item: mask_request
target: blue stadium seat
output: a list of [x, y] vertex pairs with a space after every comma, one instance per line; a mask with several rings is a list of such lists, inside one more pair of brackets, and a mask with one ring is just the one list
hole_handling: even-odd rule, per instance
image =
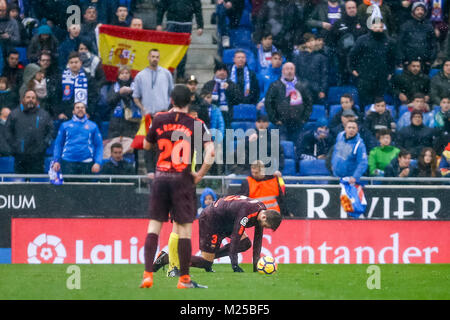
[[285, 176], [294, 176], [296, 175], [295, 160], [293, 159], [285, 159], [284, 166], [282, 173]]
[[304, 132], [315, 129], [316, 127], [316, 122], [312, 121], [308, 121], [310, 122], [305, 123], [304, 127], [302, 129], [303, 133]]
[[247, 60], [247, 64], [249, 68], [250, 69], [254, 71], [256, 70], [256, 59], [254, 55], [250, 50], [246, 49], [238, 49], [232, 48], [234, 49], [227, 49], [223, 50], [223, 54], [222, 59], [225, 64], [230, 67], [234, 64], [233, 61], [234, 56], [235, 52], [239, 50], [244, 52], [246, 54]]
[[408, 111], [408, 106], [406, 105], [401, 105], [399, 108], [399, 113], [398, 118], [400, 118], [404, 113]]
[[230, 48], [253, 50], [255, 46], [252, 40], [252, 32], [249, 28], [245, 27], [240, 27], [238, 28], [229, 30], [230, 44]]
[[233, 121], [256, 121], [257, 117], [257, 113], [256, 106], [251, 104], [240, 104], [233, 107]]
[[294, 159], [295, 157], [294, 144], [292, 141], [283, 140], [279, 142], [281, 143], [280, 144], [283, 148], [284, 155], [285, 159]]
[[0, 173], [14, 173], [14, 157], [10, 157], [0, 157]]
[[99, 129], [102, 136], [103, 141], [104, 140], [108, 138], [109, 122], [110, 121], [102, 121]]
[[310, 116], [309, 121], [316, 121], [322, 118], [326, 118], [326, 109], [324, 105], [313, 105], [313, 107], [312, 112]]
[[15, 47], [19, 54], [19, 62], [23, 64], [25, 67], [29, 62], [29, 61], [27, 57], [27, 47]]
[[[255, 129], [255, 126], [254, 122], [239, 121], [237, 122], [232, 122], [231, 124], [231, 128], [234, 130], [242, 129], [244, 134], [249, 129]], [[245, 135], [238, 135], [239, 138], [243, 137]], [[240, 133], [238, 132], [240, 131], [236, 132], [234, 133]]]
[[335, 105], [331, 105], [329, 111], [329, 120], [333, 119], [336, 114], [341, 110], [342, 110], [342, 106], [339, 104], [333, 104]]
[[438, 73], [439, 73], [440, 69], [432, 68], [434, 69], [431, 69], [429, 73], [429, 77], [432, 78], [434, 76]]
[[[299, 163], [299, 175], [302, 176], [330, 176], [331, 174], [327, 168], [326, 169], [325, 160], [323, 159], [319, 159], [317, 160], [301, 160]], [[317, 184], [328, 184], [328, 181], [322, 180], [312, 180], [310, 181], [305, 181], [302, 183]]]
[[46, 150], [46, 155], [48, 156], [52, 156], [54, 151], [55, 141], [55, 139], [52, 139], [52, 141], [50, 145]]
[[353, 86], [334, 86], [329, 88], [328, 93], [328, 99], [327, 101], [328, 105], [340, 104], [340, 99], [343, 94], [348, 93], [352, 95], [355, 104], [358, 105], [359, 103], [359, 98], [357, 89]]

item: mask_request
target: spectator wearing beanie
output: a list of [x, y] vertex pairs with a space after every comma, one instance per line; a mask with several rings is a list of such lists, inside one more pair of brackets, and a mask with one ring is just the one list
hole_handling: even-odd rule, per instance
[[36, 63], [39, 58], [41, 53], [45, 51], [51, 54], [53, 58], [58, 58], [58, 42], [56, 38], [53, 34], [51, 28], [47, 24], [43, 24], [37, 29], [37, 33], [31, 40], [27, 50], [27, 54], [28, 60], [32, 63]]
[[412, 19], [408, 20], [401, 26], [398, 37], [398, 43], [400, 58], [403, 61], [411, 61], [416, 58], [420, 58], [423, 63], [422, 67], [425, 74], [428, 74], [431, 67], [437, 55], [437, 41], [433, 26], [430, 21], [426, 18], [427, 8], [423, 2], [415, 2], [411, 8]]

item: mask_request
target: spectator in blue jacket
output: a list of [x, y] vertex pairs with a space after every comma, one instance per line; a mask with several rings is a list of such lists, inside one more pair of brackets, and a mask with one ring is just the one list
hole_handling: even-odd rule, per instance
[[345, 130], [338, 134], [332, 155], [331, 161], [332, 167], [333, 175], [341, 178], [348, 177], [350, 185], [357, 182], [366, 171], [368, 167], [368, 159], [365, 145], [358, 132], [358, 122], [350, 120], [346, 123]]
[[98, 126], [87, 118], [85, 104], [81, 102], [74, 103], [72, 120], [64, 122], [60, 127], [55, 143], [53, 158], [53, 169], [57, 171], [61, 170], [63, 174], [86, 174], [97, 173], [100, 171], [103, 158], [103, 141]]
[[259, 81], [260, 95], [260, 101], [257, 105], [257, 109], [260, 110], [264, 105], [264, 98], [271, 84], [277, 80], [281, 77], [281, 69], [283, 58], [280, 52], [277, 52], [272, 53], [271, 62], [270, 66], [261, 70], [257, 73], [258, 83]]

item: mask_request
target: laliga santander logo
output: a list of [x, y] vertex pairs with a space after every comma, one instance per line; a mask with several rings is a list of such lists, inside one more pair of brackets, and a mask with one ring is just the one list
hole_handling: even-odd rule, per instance
[[49, 263], [58, 264], [62, 264], [64, 261], [64, 259], [67, 255], [65, 247], [62, 243], [60, 238], [52, 235], [40, 234], [33, 241], [28, 244], [28, 263], [33, 264]]

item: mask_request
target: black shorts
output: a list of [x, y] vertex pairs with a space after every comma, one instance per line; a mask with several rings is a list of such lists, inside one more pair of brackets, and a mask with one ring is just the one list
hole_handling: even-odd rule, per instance
[[192, 223], [195, 219], [197, 211], [196, 206], [195, 184], [193, 182], [193, 177], [189, 174], [174, 174], [173, 177], [170, 173], [164, 174], [159, 174], [157, 173], [153, 182], [151, 190], [149, 209], [149, 218], [155, 220], [162, 222], [167, 222], [169, 218], [169, 212], [172, 220], [179, 224]]
[[215, 224], [212, 217], [209, 213], [211, 206], [204, 209], [199, 218], [199, 249], [204, 252], [211, 253], [215, 253], [220, 248], [222, 241], [225, 237], [223, 234], [219, 233], [215, 227]]

